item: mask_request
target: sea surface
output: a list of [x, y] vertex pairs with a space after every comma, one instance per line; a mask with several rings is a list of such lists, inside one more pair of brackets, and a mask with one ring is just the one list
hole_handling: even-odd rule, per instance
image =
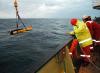
[[[22, 33], [15, 35], [10, 35], [9, 32], [10, 30], [15, 29], [16, 29], [16, 20], [14, 19], [0, 19], [0, 73], [33, 73], [45, 62], [59, 50], [68, 40], [71, 40], [68, 38], [72, 38], [65, 32], [70, 32], [68, 31], [72, 30], [72, 26], [69, 23], [69, 19], [23, 19], [23, 23], [24, 22], [26, 26], [31, 25], [33, 26], [33, 30], [28, 32]], [[22, 24], [18, 26], [21, 28], [23, 27]]]

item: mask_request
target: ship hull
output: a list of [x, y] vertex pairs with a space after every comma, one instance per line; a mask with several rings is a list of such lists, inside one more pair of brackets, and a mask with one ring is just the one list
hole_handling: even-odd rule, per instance
[[75, 73], [74, 68], [71, 57], [69, 54], [69, 48], [68, 50], [67, 45], [66, 45], [59, 51], [50, 59], [42, 66], [34, 73]]

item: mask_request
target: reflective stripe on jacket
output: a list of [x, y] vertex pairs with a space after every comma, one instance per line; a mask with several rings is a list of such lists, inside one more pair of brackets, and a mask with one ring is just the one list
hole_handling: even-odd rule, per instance
[[92, 44], [92, 38], [88, 28], [85, 23], [81, 21], [77, 21], [76, 27], [75, 25], [74, 28], [75, 35], [77, 38], [81, 47], [85, 47]]

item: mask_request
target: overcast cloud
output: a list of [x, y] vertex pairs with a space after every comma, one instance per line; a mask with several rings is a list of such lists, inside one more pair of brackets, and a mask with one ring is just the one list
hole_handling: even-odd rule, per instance
[[[83, 15], [100, 16], [100, 10], [96, 10], [92, 9], [92, 0], [18, 0], [19, 8], [18, 6], [19, 10], [19, 13], [22, 18], [64, 18], [77, 17], [81, 17]], [[14, 0], [0, 0], [0, 18], [15, 18], [15, 10], [13, 6], [14, 6], [13, 4]]]

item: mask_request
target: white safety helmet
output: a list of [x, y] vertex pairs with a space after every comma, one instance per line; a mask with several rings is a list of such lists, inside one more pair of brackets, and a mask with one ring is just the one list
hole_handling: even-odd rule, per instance
[[91, 16], [85, 15], [81, 18], [84, 20], [87, 19], [91, 19]]

